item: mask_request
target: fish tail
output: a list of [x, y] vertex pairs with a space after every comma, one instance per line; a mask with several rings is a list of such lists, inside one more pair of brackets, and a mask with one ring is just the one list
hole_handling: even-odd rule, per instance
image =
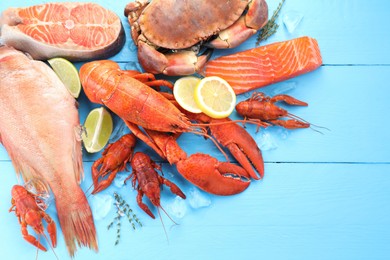
[[85, 246], [90, 248], [97, 252], [98, 250], [98, 246], [96, 232], [92, 214], [90, 207], [83, 191], [77, 185], [77, 189], [71, 191], [73, 199], [71, 203], [67, 200], [60, 198], [65, 198], [60, 194], [56, 196], [56, 205], [58, 216], [62, 231], [68, 251], [71, 257], [74, 257], [76, 249], [76, 242], [79, 247]]

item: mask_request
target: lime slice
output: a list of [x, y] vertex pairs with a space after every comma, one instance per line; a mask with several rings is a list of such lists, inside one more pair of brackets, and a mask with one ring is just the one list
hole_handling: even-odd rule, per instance
[[182, 108], [190, 112], [195, 113], [200, 113], [202, 112], [197, 105], [195, 101], [194, 96], [195, 89], [197, 85], [201, 80], [201, 79], [196, 77], [190, 76], [186, 77], [183, 77], [177, 80], [174, 85], [173, 93], [176, 100]]
[[231, 86], [222, 78], [215, 76], [203, 78], [196, 87], [194, 95], [196, 103], [198, 106], [204, 113], [213, 118], [223, 118], [227, 117], [231, 114], [234, 109], [236, 101], [236, 96]]
[[78, 70], [73, 64], [67, 60], [63, 58], [53, 58], [48, 60], [48, 62], [54, 71], [58, 76], [67, 88], [72, 96], [76, 98], [78, 98], [79, 95], [81, 90], [81, 85]]
[[112, 132], [113, 128], [113, 122], [111, 114], [103, 107], [101, 107], [92, 110], [88, 115], [85, 121], [84, 125], [85, 131], [83, 131], [82, 136], [84, 146], [89, 153], [95, 153], [101, 151], [107, 144]]

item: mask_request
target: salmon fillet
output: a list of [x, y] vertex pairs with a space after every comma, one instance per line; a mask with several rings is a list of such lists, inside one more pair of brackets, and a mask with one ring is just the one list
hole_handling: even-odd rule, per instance
[[125, 40], [124, 30], [120, 18], [114, 13], [95, 3], [50, 3], [20, 8], [9, 8], [3, 12], [0, 18], [0, 35], [1, 39], [4, 43], [17, 49], [28, 53], [35, 59], [44, 60], [55, 57], [63, 57], [73, 61], [78, 61], [109, 57], [115, 54], [123, 47]]
[[202, 74], [206, 76], [218, 76], [226, 80], [232, 87], [237, 95], [246, 92], [278, 82], [289, 79], [314, 70], [321, 66], [322, 59], [317, 41], [307, 36], [282, 42], [275, 43], [268, 45], [255, 48], [234, 54], [218, 58], [207, 63]]

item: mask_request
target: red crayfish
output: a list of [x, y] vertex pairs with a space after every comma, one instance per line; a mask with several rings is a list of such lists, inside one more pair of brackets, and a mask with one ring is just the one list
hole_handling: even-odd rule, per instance
[[[117, 173], [126, 169], [126, 165], [131, 159], [133, 154], [133, 150], [136, 143], [136, 137], [132, 134], [126, 134], [114, 143], [108, 145], [105, 149], [100, 159], [96, 160], [92, 166], [92, 176], [94, 188], [91, 194], [95, 194], [107, 188], [111, 184]], [[108, 176], [106, 179], [102, 179]]]
[[[250, 98], [237, 104], [236, 107], [237, 112], [245, 118], [252, 120], [257, 120], [264, 121], [273, 125], [277, 125], [289, 129], [306, 128], [310, 127], [310, 123], [309, 123], [290, 113], [286, 110], [274, 104], [277, 102], [282, 101], [289, 105], [302, 106], [308, 106], [307, 103], [294, 98], [288, 95], [280, 94], [282, 95], [276, 95], [272, 98], [267, 96], [261, 92], [254, 92]], [[291, 118], [287, 120], [279, 119], [283, 117]]]
[[47, 230], [50, 236], [53, 248], [56, 247], [57, 242], [56, 233], [56, 227], [55, 223], [50, 216], [38, 207], [37, 202], [39, 202], [39, 198], [32, 193], [26, 190], [23, 186], [19, 185], [14, 185], [11, 191], [12, 197], [11, 201], [12, 205], [8, 212], [14, 211], [16, 216], [17, 216], [21, 227], [22, 234], [24, 239], [39, 249], [44, 251], [48, 251], [36, 238], [28, 233], [27, 226], [30, 226], [38, 235], [42, 235], [46, 238], [42, 222], [43, 218], [47, 224]]
[[[179, 187], [167, 179], [159, 175], [156, 170], [161, 171], [161, 166], [152, 161], [149, 156], [141, 152], [136, 152], [132, 158], [131, 165], [133, 170], [131, 174], [125, 179], [125, 182], [130, 179], [132, 179], [132, 186], [138, 190], [137, 201], [140, 208], [145, 211], [148, 215], [154, 219], [155, 217], [147, 205], [142, 202], [143, 195], [149, 198], [153, 205], [161, 209], [160, 200], [160, 186], [163, 184], [170, 188], [171, 192], [184, 199], [186, 198], [185, 194], [181, 191]], [[135, 186], [138, 181], [138, 187]]]

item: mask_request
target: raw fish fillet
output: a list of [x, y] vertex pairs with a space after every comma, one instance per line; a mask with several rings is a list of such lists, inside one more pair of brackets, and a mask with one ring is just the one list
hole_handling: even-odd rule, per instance
[[31, 180], [40, 181], [47, 184], [53, 192], [59, 221], [69, 253], [72, 257], [76, 249], [76, 241], [79, 246], [86, 246], [97, 250], [97, 241], [95, 228], [90, 207], [84, 193], [79, 185], [83, 175], [82, 157], [79, 116], [75, 100], [51, 68], [43, 62], [30, 59], [21, 52], [6, 46], [0, 46], [0, 141], [8, 152], [16, 172], [22, 176], [25, 182]]
[[55, 57], [63, 57], [73, 61], [97, 59], [110, 57], [119, 51], [124, 46], [125, 38], [123, 27], [119, 17], [114, 13], [94, 3], [48, 3], [24, 8], [10, 8], [4, 11], [0, 19], [0, 35], [1, 41], [10, 46], [28, 53], [35, 59], [44, 60]]
[[234, 54], [226, 56], [220, 57], [207, 63], [203, 73], [206, 76], [218, 76], [226, 80], [232, 87], [237, 95], [246, 92], [278, 82], [289, 79], [314, 70], [322, 65], [322, 59], [317, 41], [309, 37], [300, 37], [292, 40], [270, 44]]

